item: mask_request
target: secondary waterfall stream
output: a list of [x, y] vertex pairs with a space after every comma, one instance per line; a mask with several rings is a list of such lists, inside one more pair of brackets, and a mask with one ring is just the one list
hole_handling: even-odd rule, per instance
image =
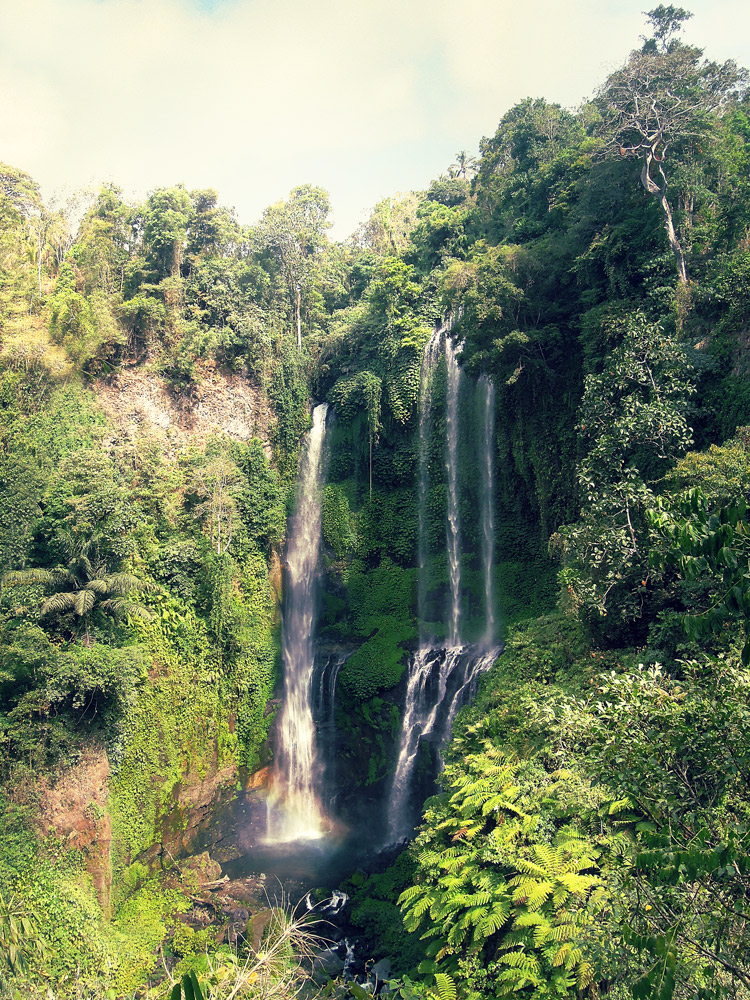
[[296, 509], [290, 523], [286, 562], [287, 569], [282, 630], [282, 660], [284, 672], [284, 700], [277, 732], [277, 747], [273, 790], [268, 803], [268, 840], [272, 842], [321, 838], [327, 826], [317, 790], [319, 769], [315, 729], [312, 712], [318, 565], [321, 542], [321, 498], [324, 468], [324, 437], [328, 404], [320, 404], [313, 410], [312, 425], [301, 464]]
[[495, 640], [495, 625], [493, 571], [495, 528], [494, 509], [494, 467], [493, 458], [495, 395], [494, 384], [484, 375], [479, 382], [483, 415], [482, 426], [481, 499], [481, 522], [482, 526], [481, 551], [485, 606], [485, 626], [484, 643], [489, 649]]
[[461, 555], [460, 518], [458, 494], [458, 402], [461, 379], [461, 373], [453, 343], [446, 330], [445, 343], [445, 354], [447, 373], [446, 412], [446, 466], [448, 493], [446, 535], [450, 580], [450, 625], [448, 639], [449, 648], [460, 646], [461, 588]]
[[[479, 675], [491, 666], [500, 650], [494, 646], [495, 624], [492, 566], [494, 551], [494, 467], [493, 463], [494, 387], [486, 378], [478, 386], [481, 408], [479, 519], [481, 523], [480, 540], [485, 622], [481, 643], [464, 643], [462, 636], [462, 565], [460, 507], [459, 403], [463, 379], [450, 333], [450, 323], [435, 330], [425, 348], [421, 370], [418, 461], [419, 541], [418, 607], [420, 620], [420, 646], [409, 663], [397, 762], [391, 784], [388, 806], [388, 842], [393, 843], [408, 835], [416, 820], [415, 804], [410, 802], [414, 773], [421, 745], [428, 740], [441, 746], [449, 739], [454, 718], [469, 696]], [[434, 376], [440, 353], [444, 352], [446, 367], [445, 421], [446, 520], [446, 553], [449, 581], [449, 598], [446, 616], [448, 625], [445, 643], [439, 646], [426, 629], [428, 574], [427, 499], [429, 488]]]

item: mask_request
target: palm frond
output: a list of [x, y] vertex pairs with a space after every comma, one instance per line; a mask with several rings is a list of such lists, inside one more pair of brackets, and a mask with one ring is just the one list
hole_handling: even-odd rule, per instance
[[62, 614], [75, 609], [75, 594], [68, 592], [53, 595], [44, 602], [41, 607], [41, 615], [51, 615]]
[[152, 585], [129, 573], [112, 573], [103, 577], [110, 593], [122, 595], [138, 590], [143, 591], [148, 591], [152, 589]]
[[74, 599], [74, 608], [76, 613], [80, 618], [92, 610], [96, 602], [96, 597], [93, 591], [84, 589], [77, 592]]
[[100, 605], [101, 609], [117, 618], [128, 617], [139, 618], [143, 620], [148, 620], [152, 617], [150, 612], [146, 608], [139, 604], [122, 597], [117, 597], [103, 601]]
[[71, 582], [72, 577], [69, 571], [63, 568], [48, 569], [42, 568], [29, 568], [22, 570], [10, 571], [3, 576], [3, 584], [7, 587], [28, 585], [37, 583], [47, 587], [57, 587]]

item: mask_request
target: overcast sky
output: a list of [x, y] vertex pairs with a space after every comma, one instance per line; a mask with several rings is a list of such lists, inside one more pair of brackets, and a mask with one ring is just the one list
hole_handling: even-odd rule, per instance
[[[113, 181], [130, 197], [141, 197], [154, 188], [182, 182], [189, 188], [213, 187], [244, 223], [256, 222], [265, 206], [286, 197], [292, 187], [307, 182], [327, 188], [332, 198], [336, 238], [346, 237], [381, 197], [424, 187], [447, 167], [461, 148], [475, 154], [481, 136], [493, 134], [503, 112], [528, 95], [576, 107], [636, 45], [645, 26], [640, 0], [289, 0], [0, 0], [0, 159], [32, 174], [46, 195]], [[694, 14], [684, 38], [705, 48], [708, 57], [750, 65], [750, 2], [746, 0], [681, 0]]]

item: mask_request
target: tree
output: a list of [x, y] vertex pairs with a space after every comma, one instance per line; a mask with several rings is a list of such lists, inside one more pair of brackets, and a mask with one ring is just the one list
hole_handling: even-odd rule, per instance
[[217, 554], [221, 556], [229, 549], [240, 522], [237, 499], [243, 484], [241, 472], [230, 459], [222, 455], [217, 455], [205, 464], [197, 468], [193, 477], [192, 488], [200, 501], [195, 509], [195, 518], [203, 520], [208, 534]]
[[105, 185], [100, 190], [81, 223], [73, 251], [74, 260], [82, 275], [86, 296], [97, 290], [109, 296], [123, 293], [127, 267], [137, 240], [131, 221], [132, 209], [123, 201], [121, 190], [113, 185]]
[[476, 159], [469, 154], [464, 150], [460, 150], [456, 155], [456, 161], [450, 168], [454, 173], [455, 176], [465, 179], [475, 174], [477, 169]]
[[657, 324], [649, 323], [641, 313], [627, 317], [622, 343], [611, 352], [600, 375], [588, 375], [579, 412], [579, 437], [587, 449], [577, 468], [582, 505], [580, 520], [562, 528], [553, 541], [561, 549], [563, 565], [560, 581], [571, 607], [585, 616], [604, 617], [616, 609], [620, 620], [633, 621], [641, 616], [646, 582], [649, 574], [646, 511], [656, 505], [654, 487], [672, 460], [685, 451], [692, 440], [686, 418], [687, 400], [694, 391], [689, 357]]
[[41, 288], [40, 270], [43, 259], [34, 233], [38, 222], [45, 214], [38, 186], [28, 175], [10, 166], [0, 163], [0, 318], [4, 319], [6, 315], [29, 311], [35, 295], [34, 279]]
[[404, 251], [408, 245], [411, 234], [417, 222], [417, 210], [419, 202], [417, 195], [412, 193], [382, 200], [375, 205], [367, 222], [360, 225], [352, 238], [359, 248], [370, 250], [380, 255], [396, 255]]
[[194, 215], [194, 207], [190, 194], [181, 186], [157, 190], [150, 195], [144, 210], [144, 240], [148, 262], [155, 272], [159, 280], [169, 277], [179, 278], [187, 242], [188, 230]]
[[328, 194], [321, 188], [306, 185], [294, 188], [287, 202], [280, 202], [266, 209], [263, 218], [261, 239], [279, 263], [292, 306], [298, 351], [302, 345], [302, 292], [310, 293], [313, 275], [313, 266], [316, 255], [322, 250], [325, 240], [325, 231], [330, 225], [328, 218], [330, 207]]
[[715, 115], [728, 105], [744, 83], [746, 75], [732, 60], [720, 64], [702, 60], [702, 49], [683, 44], [675, 35], [691, 15], [680, 8], [662, 5], [647, 13], [654, 35], [644, 41], [642, 49], [631, 54], [626, 65], [610, 75], [596, 99], [602, 117], [601, 132], [607, 138], [609, 155], [642, 159], [640, 178], [643, 188], [659, 202], [669, 243], [675, 258], [680, 284], [688, 283], [685, 255], [676, 229], [668, 192], [668, 180], [665, 164], [671, 151], [679, 154], [679, 145], [689, 139], [707, 139], [711, 131]]
[[52, 594], [43, 601], [40, 611], [42, 616], [59, 617], [73, 613], [83, 626], [83, 644], [89, 646], [93, 642], [90, 627], [93, 613], [96, 608], [115, 618], [130, 616], [139, 617], [148, 617], [148, 612], [139, 604], [126, 596], [135, 591], [149, 589], [148, 585], [131, 574], [107, 572], [106, 567], [93, 565], [86, 554], [72, 560], [67, 567], [58, 567], [53, 569], [35, 568], [9, 572], [3, 578], [4, 586], [19, 586], [40, 584]]

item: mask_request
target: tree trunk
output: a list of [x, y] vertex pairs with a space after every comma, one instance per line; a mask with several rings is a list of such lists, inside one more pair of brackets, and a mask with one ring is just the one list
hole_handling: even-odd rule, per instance
[[661, 185], [657, 184], [650, 176], [651, 165], [655, 158], [655, 152], [654, 148], [649, 148], [645, 153], [643, 166], [640, 179], [645, 190], [657, 198], [661, 207], [664, 217], [664, 225], [673, 254], [676, 262], [679, 282], [683, 285], [687, 285], [687, 277], [685, 260], [683, 251], [675, 230], [671, 208], [666, 195], [667, 187], [667, 179], [660, 162], [657, 159], [659, 173], [662, 181]]
[[297, 342], [298, 351], [302, 351], [301, 319], [301, 289], [298, 284], [296, 287], [296, 320]]

